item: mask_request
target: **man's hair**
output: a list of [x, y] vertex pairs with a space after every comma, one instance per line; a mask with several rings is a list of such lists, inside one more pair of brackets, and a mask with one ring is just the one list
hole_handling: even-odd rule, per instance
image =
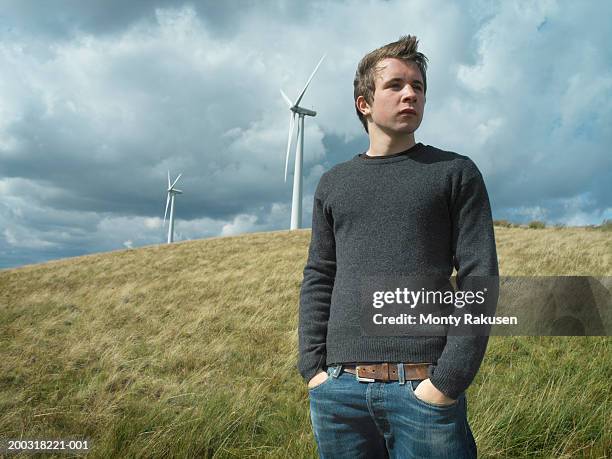
[[[362, 58], [358, 65], [354, 80], [354, 99], [355, 103], [359, 96], [363, 96], [369, 105], [373, 104], [375, 88], [375, 79], [377, 75], [379, 62], [384, 59], [389, 58], [394, 58], [399, 59], [407, 63], [414, 62], [418, 67], [422, 75], [424, 86], [424, 93], [426, 93], [427, 87], [426, 75], [427, 65], [427, 57], [423, 54], [417, 51], [418, 41], [416, 37], [408, 35], [400, 37], [398, 41], [390, 43], [370, 52]], [[368, 132], [367, 121], [365, 116], [355, 107], [356, 112], [367, 133]]]

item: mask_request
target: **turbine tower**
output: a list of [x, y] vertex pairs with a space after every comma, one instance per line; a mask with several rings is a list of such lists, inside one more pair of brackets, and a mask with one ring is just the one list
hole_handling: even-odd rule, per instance
[[184, 193], [181, 190], [174, 188], [182, 174], [179, 174], [175, 181], [171, 184], [170, 176], [170, 172], [168, 170], [168, 182], [167, 199], [166, 208], [164, 216], [164, 225], [168, 211], [168, 207], [170, 204], [170, 215], [167, 244], [173, 243], [174, 237], [173, 233], [174, 231], [174, 203], [175, 195]]
[[294, 104], [282, 90], [280, 91], [290, 110], [289, 126], [289, 130], [286, 155], [285, 174], [285, 182], [286, 184], [290, 150], [292, 142], [296, 113], [299, 117], [298, 124], [297, 141], [294, 174], [291, 217], [290, 230], [300, 229], [302, 221], [302, 171], [303, 159], [304, 137], [304, 116], [316, 116], [316, 112], [299, 106], [300, 103], [311, 81], [326, 56], [323, 55]]

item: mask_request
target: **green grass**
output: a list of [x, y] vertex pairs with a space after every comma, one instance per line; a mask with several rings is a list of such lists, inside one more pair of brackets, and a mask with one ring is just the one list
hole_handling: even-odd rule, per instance
[[[311, 232], [303, 230], [194, 241], [69, 259], [0, 272], [0, 438], [89, 439], [92, 447], [89, 457], [255, 457], [290, 458], [317, 457], [309, 422], [307, 389], [296, 371], [298, 294]], [[483, 365], [468, 393], [470, 422], [482, 457], [611, 457], [611, 345], [608, 337], [492, 337]], [[609, 232], [569, 228], [547, 228], [536, 232], [518, 228], [496, 228], [501, 271], [507, 275], [611, 275], [612, 238]]]

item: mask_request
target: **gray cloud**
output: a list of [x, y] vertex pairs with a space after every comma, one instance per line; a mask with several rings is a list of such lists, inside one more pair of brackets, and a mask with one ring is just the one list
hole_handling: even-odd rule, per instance
[[294, 98], [324, 51], [328, 56], [302, 103], [318, 112], [317, 118], [307, 118], [303, 222], [309, 227], [313, 191], [323, 171], [367, 149], [368, 142], [352, 106], [352, 79], [357, 62], [365, 52], [408, 33], [416, 34], [430, 60], [426, 114], [416, 140], [471, 156], [485, 175], [495, 217], [524, 221], [536, 218], [573, 224], [597, 223], [612, 216], [612, 191], [609, 186], [611, 128], [612, 50], [600, 45], [611, 39], [606, 20], [612, 8], [609, 4], [559, 3], [528, 4], [472, 2], [465, 8], [443, 2], [232, 2], [81, 2], [45, 3], [8, 1], [0, 9], [0, 194], [0, 268], [78, 254], [164, 242], [162, 223], [167, 170], [184, 173], [179, 185], [186, 193], [177, 198], [177, 240], [288, 228], [292, 179], [283, 182], [288, 109], [279, 95], [279, 87]]

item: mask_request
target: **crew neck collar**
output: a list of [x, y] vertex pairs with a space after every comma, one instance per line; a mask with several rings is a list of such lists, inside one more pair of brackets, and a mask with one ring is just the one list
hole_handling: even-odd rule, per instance
[[419, 152], [423, 149], [424, 145], [420, 142], [414, 145], [408, 149], [391, 155], [379, 156], [367, 156], [365, 152], [360, 154], [355, 157], [355, 159], [364, 164], [384, 164], [392, 162], [401, 161], [409, 158], [410, 156]]

